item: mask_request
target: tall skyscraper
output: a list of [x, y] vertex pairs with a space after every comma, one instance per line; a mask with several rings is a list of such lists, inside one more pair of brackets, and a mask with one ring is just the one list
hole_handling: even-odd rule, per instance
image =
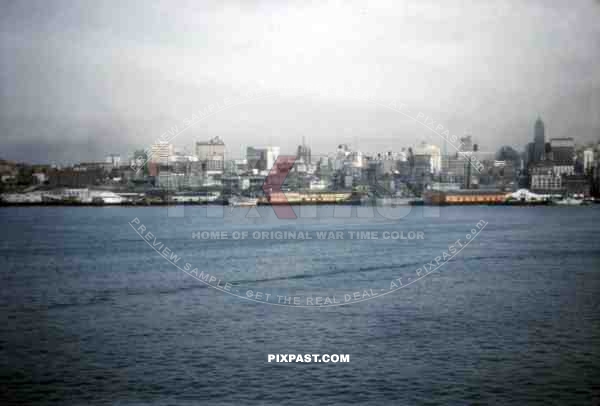
[[535, 145], [533, 142], [529, 142], [526, 147], [525, 154], [527, 164], [535, 162], [534, 161], [534, 149]]
[[584, 165], [584, 173], [587, 173], [592, 170], [594, 161], [594, 151], [591, 149], [587, 149], [583, 151]]
[[304, 136], [303, 138], [302, 143], [303, 144], [298, 146], [297, 151], [297, 159], [302, 159], [306, 164], [310, 164], [311, 162], [311, 151], [310, 147], [306, 146]]
[[534, 130], [534, 146], [533, 161], [536, 162], [543, 160], [545, 155], [545, 127], [540, 117], [539, 116], [535, 123]]

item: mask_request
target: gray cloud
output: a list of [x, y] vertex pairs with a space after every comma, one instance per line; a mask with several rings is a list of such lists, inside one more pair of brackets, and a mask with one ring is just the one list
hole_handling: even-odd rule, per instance
[[330, 96], [350, 91], [371, 95], [380, 101], [398, 100], [414, 110], [424, 111], [455, 133], [472, 132], [481, 146], [492, 149], [504, 144], [523, 146], [532, 136], [532, 125], [538, 113], [546, 120], [549, 136], [574, 136], [580, 142], [600, 137], [600, 24], [600, 5], [595, 1], [550, 2], [541, 0], [477, 1], [444, 1], [412, 0], [372, 2], [201, 2], [128, 1], [122, 2], [22, 1], [6, 2], [0, 21], [0, 137], [2, 157], [38, 161], [70, 161], [98, 159], [110, 152], [122, 153], [146, 146], [164, 131], [206, 105], [259, 86], [269, 89], [287, 88], [286, 93], [227, 110], [199, 124], [177, 138], [175, 144], [183, 147], [218, 134], [224, 137], [232, 153], [238, 152], [240, 144], [276, 144], [291, 152], [304, 134], [318, 152], [330, 151], [338, 142], [350, 142], [366, 150], [398, 148], [426, 139], [437, 142], [426, 130], [396, 113], [342, 97]]

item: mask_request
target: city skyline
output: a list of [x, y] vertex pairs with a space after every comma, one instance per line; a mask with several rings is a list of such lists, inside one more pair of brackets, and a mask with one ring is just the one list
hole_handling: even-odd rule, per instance
[[[314, 151], [305, 136], [289, 151], [282, 151], [279, 145], [267, 145], [256, 143], [244, 144], [232, 146], [218, 136], [194, 140], [192, 145], [164, 141], [159, 138], [144, 148], [140, 146], [123, 154], [112, 151], [104, 151], [94, 159], [82, 160], [74, 159], [67, 162], [59, 162], [55, 161], [47, 162], [18, 161], [7, 157], [0, 156], [0, 160], [18, 162], [35, 165], [56, 165], [66, 167], [88, 162], [101, 162], [112, 158], [124, 159], [123, 166], [129, 166], [127, 162], [134, 162], [139, 151], [144, 151], [148, 156], [148, 162], [153, 160], [152, 156], [158, 155], [156, 151], [160, 150], [161, 160], [166, 162], [169, 156], [173, 157], [180, 156], [199, 157], [198, 149], [199, 145], [208, 145], [216, 141], [222, 145], [224, 160], [246, 160], [249, 149], [258, 148], [277, 148], [277, 155], [294, 156], [300, 156], [298, 151], [304, 147], [318, 159], [318, 157], [332, 157], [340, 146], [344, 146], [367, 157], [375, 157], [379, 154], [396, 153], [403, 153], [428, 145], [438, 149], [441, 157], [451, 157], [464, 152], [472, 151], [473, 145], [481, 152], [485, 151], [486, 154], [496, 154], [506, 147], [511, 148], [518, 152], [524, 162], [531, 161], [538, 161], [546, 156], [542, 153], [539, 157], [537, 152], [534, 153], [535, 157], [528, 157], [528, 148], [541, 148], [537, 143], [542, 142], [542, 147], [549, 146], [552, 141], [571, 139], [575, 146], [593, 145], [594, 141], [582, 144], [573, 137], [545, 137], [546, 124], [539, 114], [531, 130], [529, 142], [526, 138], [523, 144], [517, 145], [503, 144], [494, 149], [486, 148], [482, 149], [477, 139], [470, 133], [466, 133], [462, 136], [457, 136], [460, 140], [450, 148], [446, 147], [450, 144], [440, 133], [439, 143], [423, 140], [412, 144], [379, 150], [362, 150], [350, 143], [343, 143], [331, 145], [329, 151]], [[468, 145], [462, 144], [463, 140], [468, 140]], [[162, 150], [168, 146], [168, 153]], [[239, 154], [231, 152], [239, 149]], [[596, 143], [600, 145], [600, 137]]]
[[[477, 138], [471, 133], [467, 132], [464, 136], [453, 134], [459, 140], [455, 143], [449, 142], [450, 136], [434, 130], [434, 125], [427, 125], [423, 122], [419, 123], [435, 134], [434, 139], [427, 140], [423, 139], [413, 144], [404, 144], [378, 150], [363, 150], [356, 147], [360, 142], [356, 143], [357, 139], [353, 139], [354, 143], [342, 143], [331, 145], [328, 151], [314, 151], [304, 135], [294, 147], [292, 139], [292, 146], [289, 151], [283, 151], [279, 145], [270, 144], [250, 143], [232, 146], [219, 136], [193, 140], [192, 144], [185, 144], [181, 142], [171, 142], [172, 138], [164, 140], [159, 137], [146, 146], [139, 145], [123, 154], [115, 152], [116, 148], [106, 151], [100, 151], [98, 156], [92, 159], [77, 159], [76, 157], [69, 161], [60, 162], [56, 161], [39, 162], [10, 159], [10, 157], [0, 156], [0, 160], [19, 162], [35, 165], [51, 165], [70, 166], [85, 162], [100, 162], [110, 158], [116, 157], [125, 159], [123, 165], [127, 166], [126, 160], [134, 160], [139, 151], [143, 151], [149, 155], [148, 161], [155, 151], [161, 144], [170, 149], [166, 155], [162, 151], [163, 158], [179, 156], [199, 157], [198, 150], [199, 145], [208, 145], [216, 141], [222, 145], [225, 159], [230, 160], [246, 159], [248, 150], [252, 148], [277, 148], [278, 154], [288, 156], [299, 155], [300, 148], [306, 147], [315, 157], [330, 156], [342, 145], [366, 156], [374, 156], [381, 154], [406, 152], [424, 145], [429, 145], [439, 149], [442, 156], [451, 156], [472, 150], [474, 145], [481, 152], [486, 151], [493, 154], [507, 147], [515, 149], [526, 161], [532, 157], [527, 158], [529, 148], [541, 148], [535, 140], [547, 146], [553, 141], [568, 139], [573, 141], [574, 145], [580, 146], [599, 144], [600, 138], [595, 141], [581, 143], [574, 137], [555, 136], [551, 137], [545, 137], [546, 126], [542, 116], [538, 115], [531, 132], [529, 140], [525, 139], [523, 143], [518, 145], [503, 144], [495, 148], [487, 148], [479, 143]], [[468, 145], [462, 144], [463, 140], [468, 140]], [[400, 138], [393, 143], [397, 144], [402, 141]], [[541, 125], [541, 142], [539, 135]], [[535, 161], [540, 159], [536, 154]], [[436, 143], [435, 137], [439, 137]], [[169, 133], [165, 132], [163, 136]]]

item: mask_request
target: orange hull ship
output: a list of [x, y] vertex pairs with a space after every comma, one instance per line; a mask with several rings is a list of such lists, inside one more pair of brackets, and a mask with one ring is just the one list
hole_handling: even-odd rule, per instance
[[458, 190], [456, 191], [428, 191], [424, 193], [424, 203], [430, 205], [459, 205], [480, 204], [490, 205], [505, 204], [507, 199], [507, 193], [502, 191], [488, 190]]

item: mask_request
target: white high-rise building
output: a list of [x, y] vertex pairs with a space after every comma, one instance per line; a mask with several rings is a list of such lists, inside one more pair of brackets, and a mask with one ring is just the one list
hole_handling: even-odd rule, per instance
[[196, 149], [195, 153], [198, 161], [201, 162], [207, 173], [218, 174], [223, 172], [225, 164], [225, 145], [221, 138], [217, 136], [212, 138], [208, 141], [200, 142], [196, 142]]
[[586, 173], [590, 170], [592, 169], [594, 160], [594, 151], [591, 149], [587, 149], [583, 151], [584, 165], [584, 170]]
[[267, 146], [265, 147], [248, 147], [246, 153], [246, 157], [249, 169], [256, 169], [260, 171], [269, 171], [274, 165], [276, 161], [280, 154], [280, 147], [274, 146]]
[[397, 160], [402, 162], [406, 162], [407, 160], [407, 153], [406, 148], [403, 147], [399, 153], [398, 152], [398, 156]]
[[196, 142], [196, 149], [195, 153], [199, 161], [207, 161], [216, 159], [219, 160], [224, 160], [225, 152], [225, 145], [219, 136], [211, 138], [209, 141], [202, 141]]
[[165, 141], [160, 141], [152, 145], [151, 150], [151, 154], [150, 161], [161, 164], [168, 164], [170, 156], [174, 155], [173, 145]]
[[266, 170], [270, 170], [274, 165], [276, 161], [280, 154], [280, 147], [276, 147], [276, 146], [272, 147], [270, 146], [265, 148], [266, 152], [266, 165], [268, 169]]
[[352, 165], [352, 167], [357, 168], [362, 168], [363, 166], [363, 157], [362, 152], [358, 151], [355, 151], [350, 154]]
[[111, 165], [114, 168], [118, 168], [120, 165], [121, 159], [120, 155], [116, 154], [111, 154], [107, 156], [106, 155], [105, 161], [106, 163]]
[[441, 160], [441, 152], [439, 147], [435, 145], [424, 142], [414, 148], [414, 155], [430, 156], [430, 165], [431, 173], [438, 174], [441, 170], [442, 163]]

